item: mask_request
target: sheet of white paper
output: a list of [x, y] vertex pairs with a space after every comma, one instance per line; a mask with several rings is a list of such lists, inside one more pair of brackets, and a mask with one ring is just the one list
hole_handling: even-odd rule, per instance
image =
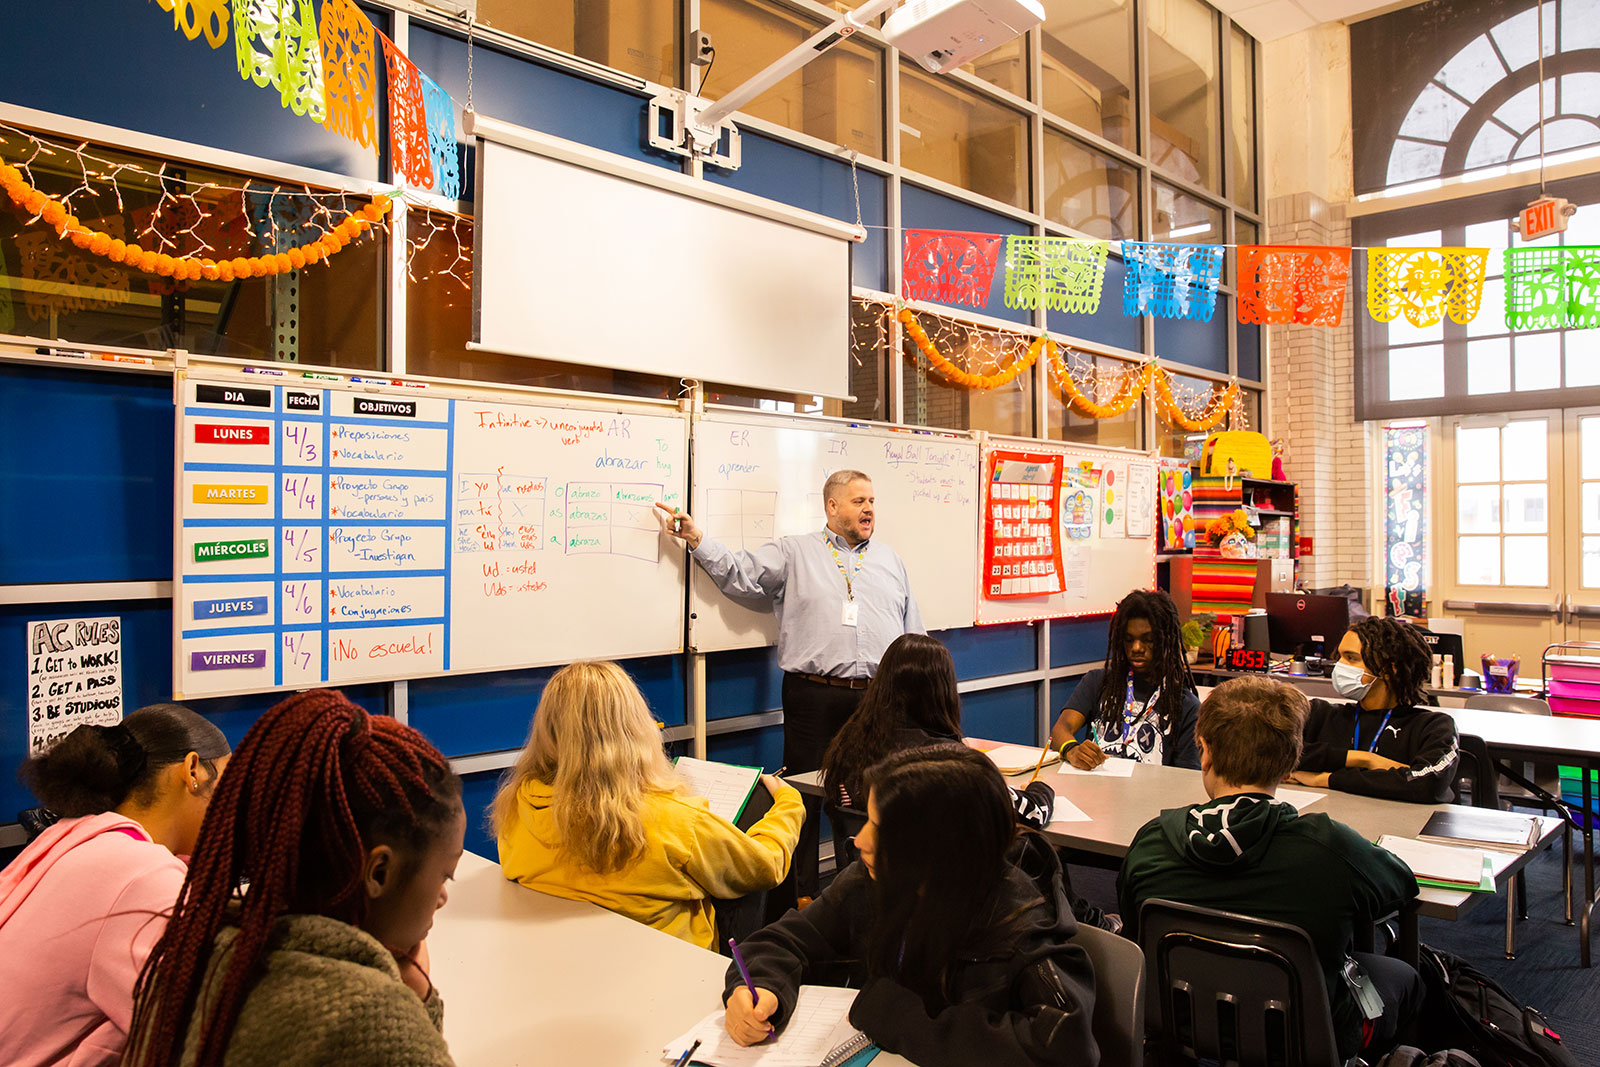
[[1092, 821], [1090, 817], [1065, 797], [1058, 795], [1054, 801], [1054, 806], [1051, 820], [1051, 824], [1061, 823], [1084, 822]]
[[690, 1031], [663, 1047], [663, 1059], [674, 1060], [698, 1038], [702, 1043], [694, 1056], [695, 1062], [725, 1067], [817, 1067], [833, 1049], [849, 1040], [856, 1031], [848, 1022], [848, 1013], [858, 991], [854, 989], [802, 985], [793, 1014], [776, 1041], [748, 1047], [740, 1047], [727, 1034], [723, 1024], [724, 1011], [719, 1009], [709, 1014]]
[[1480, 881], [1484, 855], [1484, 850], [1442, 845], [1386, 834], [1379, 837], [1378, 844], [1403, 859], [1418, 877], [1475, 885]]
[[1301, 811], [1324, 798], [1326, 794], [1322, 793], [1279, 788], [1275, 793], [1276, 799], [1287, 803]]
[[1128, 470], [1126, 528], [1129, 537], [1148, 537], [1153, 534], [1156, 515], [1156, 472], [1154, 467], [1144, 464], [1132, 464]]
[[1063, 551], [1063, 562], [1065, 595], [1070, 599], [1086, 599], [1089, 591], [1090, 561], [1089, 550], [1074, 543]]
[[707, 798], [712, 812], [730, 821], [735, 821], [752, 789], [755, 779], [761, 775], [761, 769], [701, 760], [685, 756], [676, 760], [676, 769], [693, 794]]
[[1126, 462], [1106, 464], [1101, 490], [1102, 494], [1099, 526], [1101, 538], [1121, 538], [1127, 536], [1126, 517], [1128, 505], [1128, 477], [1129, 467]]
[[1094, 770], [1082, 770], [1064, 761], [1060, 764], [1059, 773], [1064, 774], [1124, 778], [1131, 777], [1138, 761], [1115, 757], [1108, 757], [1106, 761]]

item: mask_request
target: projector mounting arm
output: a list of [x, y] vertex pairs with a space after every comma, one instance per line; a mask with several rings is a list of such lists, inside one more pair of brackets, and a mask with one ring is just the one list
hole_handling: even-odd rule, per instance
[[739, 133], [730, 116], [765, 91], [844, 40], [899, 1], [895, 0], [870, 0], [853, 11], [844, 14], [720, 99], [713, 101], [679, 91], [662, 94], [649, 101], [649, 145], [685, 157], [696, 157], [719, 167], [736, 170], [740, 164]]

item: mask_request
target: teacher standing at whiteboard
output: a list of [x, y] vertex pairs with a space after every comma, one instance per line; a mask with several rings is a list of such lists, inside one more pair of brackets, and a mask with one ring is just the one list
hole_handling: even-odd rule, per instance
[[[875, 501], [871, 477], [858, 470], [840, 470], [829, 476], [823, 487], [826, 522], [821, 531], [782, 537], [752, 550], [735, 551], [705, 535], [690, 517], [657, 503], [670, 518], [666, 528], [690, 547], [693, 557], [726, 595], [742, 600], [770, 603], [778, 623], [777, 659], [783, 672], [784, 760], [790, 773], [817, 770], [828, 744], [855, 709], [887, 646], [902, 634], [926, 632], [903, 561], [891, 546], [872, 540]], [[820, 800], [807, 798], [807, 820], [795, 854], [798, 895], [814, 896], [817, 890]]]

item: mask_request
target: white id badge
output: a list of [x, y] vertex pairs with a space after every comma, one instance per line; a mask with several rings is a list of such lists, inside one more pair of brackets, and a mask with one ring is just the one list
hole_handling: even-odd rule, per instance
[[859, 604], [851, 598], [844, 602], [842, 616], [842, 624], [846, 626], [853, 627], [858, 626], [858, 620]]

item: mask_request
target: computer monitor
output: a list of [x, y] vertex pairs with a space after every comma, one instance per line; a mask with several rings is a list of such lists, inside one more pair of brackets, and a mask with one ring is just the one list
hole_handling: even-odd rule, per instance
[[1271, 651], [1301, 658], [1308, 655], [1320, 655], [1328, 659], [1335, 659], [1340, 641], [1349, 627], [1349, 602], [1345, 597], [1290, 593], [1269, 593], [1265, 594]]

